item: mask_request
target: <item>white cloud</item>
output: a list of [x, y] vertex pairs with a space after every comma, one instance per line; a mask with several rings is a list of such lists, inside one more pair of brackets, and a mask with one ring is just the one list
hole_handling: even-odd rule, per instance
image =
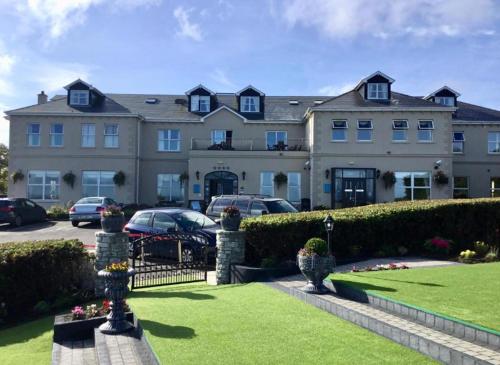
[[199, 24], [190, 21], [190, 14], [192, 11], [192, 9], [188, 10], [184, 9], [181, 5], [175, 9], [173, 14], [178, 22], [180, 28], [177, 33], [180, 36], [190, 38], [194, 40], [200, 42], [203, 38], [202, 33]]
[[210, 78], [223, 87], [230, 89], [235, 89], [236, 85], [229, 79], [225, 73], [225, 72], [220, 69], [216, 69], [210, 74]]
[[370, 0], [311, 0], [307, 1], [299, 0], [288, 1], [282, 12], [285, 21], [291, 26], [299, 25], [315, 28], [325, 35], [332, 38], [352, 38], [360, 36], [372, 36], [384, 39], [397, 36], [430, 37], [440, 36], [453, 37], [465, 36], [470, 34], [487, 36], [494, 34], [493, 28], [495, 21], [499, 19], [500, 3], [493, 0], [420, 0], [406, 1], [380, 0], [376, 1]]
[[5, 54], [0, 53], [0, 95], [9, 96], [13, 95], [13, 86], [9, 79], [9, 76], [15, 63], [15, 59], [11, 55], [4, 53]]
[[62, 89], [66, 85], [79, 78], [89, 83], [91, 72], [91, 68], [85, 65], [74, 63], [60, 63], [58, 64], [44, 64], [33, 68], [29, 74], [33, 75], [33, 80], [38, 86], [42, 90], [46, 91], [48, 93], [54, 92]]
[[320, 95], [335, 96], [345, 93], [352, 90], [356, 85], [357, 84], [351, 83], [345, 83], [347, 84], [339, 85], [327, 85], [319, 89], [318, 91]]
[[4, 111], [9, 110], [9, 109], [6, 105], [0, 104], [0, 143], [2, 143], [8, 145], [9, 143], [9, 121], [4, 118]]

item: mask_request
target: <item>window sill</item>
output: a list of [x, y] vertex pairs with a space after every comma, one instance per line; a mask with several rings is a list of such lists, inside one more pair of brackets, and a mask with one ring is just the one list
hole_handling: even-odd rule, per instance
[[374, 142], [373, 140], [365, 140], [367, 141], [363, 140], [358, 140], [355, 142], [360, 143], [366, 143], [364, 144], [369, 143], [367, 144], [371, 143], [375, 143]]
[[119, 146], [115, 147], [107, 147], [105, 146], [102, 148], [107, 149], [119, 149], [120, 147]]
[[39, 148], [42, 146], [40, 145], [28, 145], [25, 147], [32, 148]]
[[422, 144], [432, 144], [436, 142], [432, 141], [417, 141], [417, 143]]
[[397, 144], [407, 144], [410, 142], [407, 140], [402, 141], [404, 140], [401, 141], [398, 141], [392, 140], [392, 143]]
[[157, 150], [157, 152], [164, 153], [179, 153], [182, 151], [178, 150], [174, 151], [164, 150]]
[[60, 148], [64, 148], [64, 146], [49, 146], [50, 148], [54, 148], [59, 149]]
[[464, 155], [464, 152], [452, 152], [453, 155]]
[[500, 152], [488, 152], [488, 155], [500, 155]]
[[81, 146], [81, 149], [96, 149], [96, 146]]
[[332, 143], [347, 143], [350, 141], [346, 140], [331, 140]]

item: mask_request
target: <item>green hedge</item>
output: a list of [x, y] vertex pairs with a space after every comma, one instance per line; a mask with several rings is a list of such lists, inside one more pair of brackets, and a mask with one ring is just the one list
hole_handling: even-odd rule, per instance
[[69, 219], [69, 215], [68, 210], [64, 206], [58, 205], [53, 205], [47, 209], [47, 215], [48, 219], [53, 220], [67, 220]]
[[498, 245], [500, 221], [500, 198], [486, 199], [438, 200], [390, 203], [327, 211], [306, 212], [291, 214], [273, 215], [244, 219], [241, 228], [246, 231], [246, 258], [248, 263], [259, 264], [263, 258], [274, 257], [281, 259], [294, 259], [297, 252], [310, 237], [326, 237], [323, 221], [327, 214], [331, 213], [335, 221], [333, 236], [333, 250], [337, 258], [346, 258], [359, 255], [371, 256], [381, 252], [388, 254], [397, 254], [398, 248], [402, 246], [414, 254], [423, 254], [423, 241], [437, 235], [455, 241], [454, 253], [475, 241], [481, 240], [491, 244]]
[[0, 244], [0, 321], [6, 317], [10, 319], [29, 316], [41, 308], [55, 308], [61, 303], [72, 297], [79, 295], [84, 291], [93, 287], [93, 278], [91, 257], [84, 248], [82, 242], [75, 240], [50, 240], [28, 242]]

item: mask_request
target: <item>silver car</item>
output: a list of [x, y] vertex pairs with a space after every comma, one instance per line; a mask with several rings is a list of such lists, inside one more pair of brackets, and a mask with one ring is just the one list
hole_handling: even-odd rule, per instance
[[106, 197], [87, 197], [79, 200], [70, 208], [69, 213], [69, 219], [74, 227], [77, 227], [80, 222], [100, 222], [101, 216], [101, 212], [109, 206], [120, 206], [113, 199]]

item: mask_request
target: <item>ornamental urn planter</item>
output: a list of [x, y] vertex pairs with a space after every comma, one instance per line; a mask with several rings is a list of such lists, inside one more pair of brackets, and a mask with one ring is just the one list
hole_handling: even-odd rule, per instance
[[220, 222], [221, 224], [221, 228], [226, 231], [238, 231], [240, 226], [241, 221], [241, 217], [240, 214], [234, 215], [230, 215], [227, 213], [222, 212], [221, 214], [221, 218]]
[[313, 294], [322, 294], [330, 291], [324, 286], [323, 281], [329, 274], [334, 272], [334, 256], [324, 256], [315, 255], [309, 256], [297, 255], [297, 263], [302, 273], [307, 280], [307, 284], [301, 289], [305, 292]]
[[104, 232], [107, 233], [113, 233], [122, 232], [123, 227], [125, 222], [124, 220], [124, 216], [125, 215], [122, 214], [118, 215], [111, 215], [105, 216], [104, 214], [101, 218], [101, 226]]
[[115, 334], [124, 332], [133, 329], [133, 325], [126, 320], [123, 304], [124, 299], [129, 290], [128, 287], [129, 278], [135, 274], [135, 269], [129, 269], [126, 271], [119, 271], [109, 272], [101, 269], [98, 273], [98, 277], [103, 278], [105, 282], [105, 289], [104, 293], [106, 298], [110, 300], [110, 312], [107, 316], [107, 322], [103, 323], [99, 328], [102, 333], [109, 334]]

